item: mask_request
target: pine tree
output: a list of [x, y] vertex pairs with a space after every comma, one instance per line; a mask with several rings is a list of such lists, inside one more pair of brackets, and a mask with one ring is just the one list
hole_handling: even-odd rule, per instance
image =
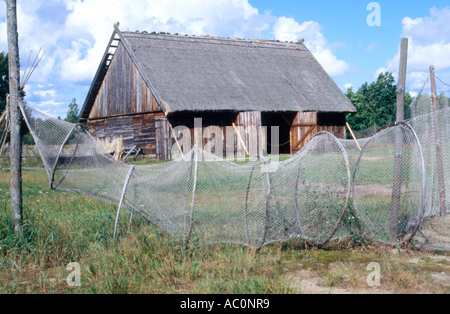
[[71, 123], [76, 123], [78, 122], [78, 118], [79, 112], [78, 105], [76, 99], [74, 98], [69, 105], [69, 109], [68, 109], [66, 118], [64, 120]]

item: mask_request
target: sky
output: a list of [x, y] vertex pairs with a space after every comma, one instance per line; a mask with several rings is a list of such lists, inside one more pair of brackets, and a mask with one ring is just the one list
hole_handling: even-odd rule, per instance
[[[120, 22], [120, 30], [127, 31], [167, 32], [183, 34], [208, 35], [237, 38], [295, 41], [303, 38], [307, 47], [343, 91], [350, 87], [356, 90], [365, 82], [372, 83], [381, 72], [389, 71], [398, 77], [400, 41], [403, 36], [409, 39], [408, 66], [406, 88], [414, 97], [421, 88], [428, 75], [430, 64], [435, 66], [438, 77], [450, 83], [450, 4], [448, 0], [429, 0], [425, 1], [389, 0], [372, 1], [368, 0], [317, 0], [313, 1], [295, 0], [89, 0], [17, 0], [21, 67], [24, 71], [30, 55], [32, 61], [39, 50], [45, 51], [44, 57], [26, 86], [26, 103], [55, 117], [65, 117], [71, 100], [75, 97], [81, 109], [112, 32], [114, 23]], [[6, 0], [0, 0], [0, 51], [7, 51]]]

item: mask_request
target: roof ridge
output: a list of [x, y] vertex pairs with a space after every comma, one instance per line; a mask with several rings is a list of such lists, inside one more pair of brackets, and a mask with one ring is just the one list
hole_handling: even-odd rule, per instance
[[237, 38], [225, 37], [210, 35], [196, 35], [182, 34], [176, 33], [172, 34], [168, 32], [152, 32], [142, 31], [142, 32], [138, 30], [134, 32], [130, 31], [121, 31], [125, 35], [140, 35], [164, 37], [169, 40], [173, 38], [180, 39], [184, 38], [204, 40], [218, 40], [226, 42], [252, 43], [259, 43], [272, 45], [277, 46], [295, 45], [299, 45], [306, 48], [304, 44], [304, 40], [303, 38], [297, 41], [298, 42], [288, 41], [272, 40], [255, 38], [253, 39]]

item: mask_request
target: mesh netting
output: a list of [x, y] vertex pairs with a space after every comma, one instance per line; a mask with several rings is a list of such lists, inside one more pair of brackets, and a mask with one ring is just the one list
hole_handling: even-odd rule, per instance
[[433, 105], [433, 96], [430, 77], [428, 78], [419, 94], [409, 108], [407, 113], [412, 117], [408, 122], [414, 129], [418, 135], [423, 149], [423, 155], [426, 171], [425, 208], [423, 220], [416, 239], [420, 246], [429, 249], [446, 250], [450, 250], [450, 223], [449, 216], [444, 214], [449, 212], [450, 206], [450, 166], [449, 162], [450, 156], [450, 105], [449, 101], [450, 93], [450, 86], [446, 84], [436, 77], [436, 106]]
[[[447, 218], [440, 216], [447, 210], [450, 197], [450, 168], [447, 161], [450, 151], [449, 105], [447, 97], [439, 96], [438, 113], [433, 112], [428, 81], [409, 109], [410, 120], [383, 127], [370, 137], [356, 141], [338, 139], [330, 133], [322, 132], [315, 135], [301, 151], [289, 159], [279, 163], [269, 162], [263, 156], [244, 164], [233, 163], [196, 148], [178, 160], [146, 166], [131, 166], [115, 160], [81, 126], [54, 119], [22, 104], [22, 110], [44, 163], [52, 188], [85, 194], [122, 207], [144, 218], [165, 232], [186, 242], [194, 236], [201, 237], [210, 243], [229, 242], [258, 248], [273, 242], [299, 238], [318, 246], [335, 238], [360, 237], [394, 245], [411, 242], [429, 249], [448, 249], [450, 242]], [[442, 191], [442, 182], [446, 183], [447, 189]], [[447, 86], [441, 82], [441, 90]]]
[[364, 237], [387, 243], [392, 243], [403, 240], [408, 242], [417, 229], [419, 223], [423, 217], [424, 205], [424, 186], [425, 171], [422, 156], [421, 146], [412, 128], [406, 123], [384, 128], [367, 140], [362, 149], [354, 167], [352, 188], [353, 192], [354, 209], [360, 224], [360, 232]]

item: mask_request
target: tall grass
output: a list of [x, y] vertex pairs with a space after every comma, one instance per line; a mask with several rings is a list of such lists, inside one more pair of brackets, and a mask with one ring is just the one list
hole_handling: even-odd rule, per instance
[[[0, 293], [284, 293], [295, 292], [281, 275], [280, 263], [273, 260], [276, 248], [266, 249], [258, 254], [248, 248], [232, 245], [222, 245], [208, 246], [200, 240], [191, 242], [191, 247], [185, 250], [178, 241], [167, 236], [139, 217], [134, 218], [131, 233], [127, 236], [129, 216], [125, 212], [120, 216], [119, 233], [119, 240], [114, 246], [113, 235], [116, 208], [88, 197], [59, 191], [50, 191], [44, 170], [24, 171], [24, 229], [23, 236], [19, 237], [12, 232], [9, 192], [9, 175], [7, 171], [0, 171]], [[72, 262], [78, 262], [81, 267], [81, 287], [75, 289], [69, 288], [65, 280], [70, 273], [65, 266]]]

